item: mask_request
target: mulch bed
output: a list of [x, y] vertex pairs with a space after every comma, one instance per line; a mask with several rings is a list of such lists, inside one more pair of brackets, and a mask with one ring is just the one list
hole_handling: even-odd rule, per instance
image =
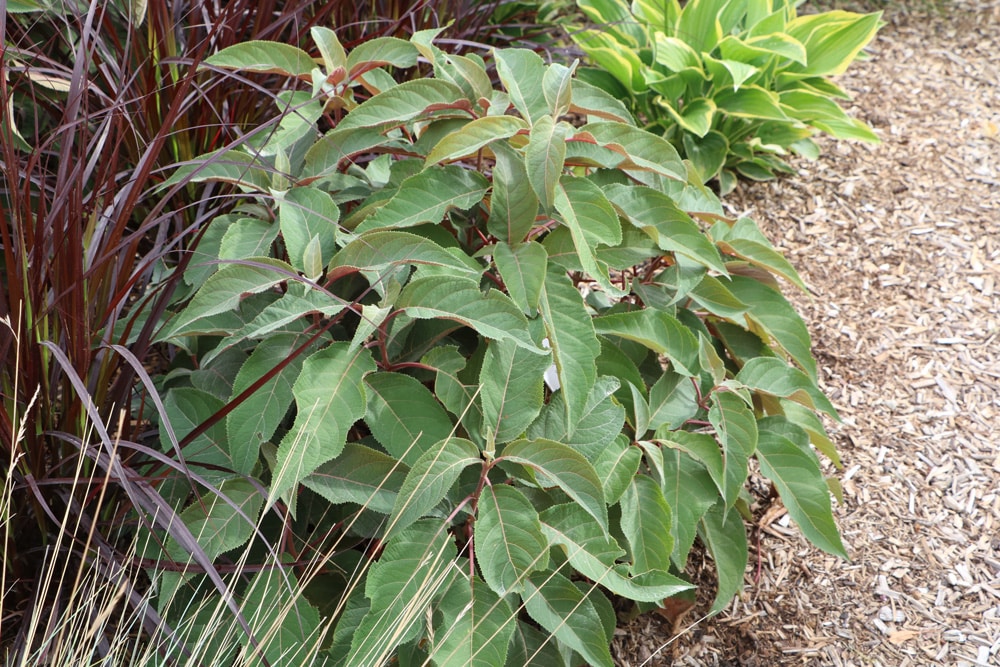
[[812, 294], [789, 294], [810, 326], [822, 384], [842, 415], [844, 424], [830, 426], [846, 466], [838, 473], [846, 500], [835, 512], [852, 560], [846, 563], [810, 547], [777, 503], [763, 512], [751, 540], [751, 562], [744, 591], [721, 615], [704, 620], [711, 593], [710, 563], [693, 563], [692, 572], [709, 589], [687, 615], [647, 614], [621, 627], [613, 651], [619, 665], [832, 665], [836, 667], [938, 665], [975, 666], [1000, 665], [1000, 379], [1000, 2], [952, 1], [936, 12], [919, 12], [904, 3], [886, 5], [886, 25], [869, 50], [870, 56], [837, 81], [854, 95], [852, 112], [873, 126], [884, 142], [877, 146], [823, 140], [824, 155], [816, 162], [797, 161], [799, 175], [768, 183], [744, 184], [728, 200], [730, 213], [754, 217], [800, 271]]

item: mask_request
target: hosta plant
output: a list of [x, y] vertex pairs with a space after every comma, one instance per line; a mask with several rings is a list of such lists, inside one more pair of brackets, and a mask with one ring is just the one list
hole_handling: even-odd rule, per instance
[[[162, 379], [161, 446], [200, 473], [198, 489], [163, 472], [163, 483], [206, 553], [255, 574], [233, 584], [236, 604], [257, 611], [279, 626], [252, 638], [256, 625], [222, 633], [206, 609], [216, 594], [199, 567], [183, 572], [184, 546], [165, 540], [174, 565], [165, 572], [151, 567], [166, 619], [177, 626], [208, 631], [220, 657], [261, 651], [271, 660], [304, 641], [333, 664], [377, 665], [395, 656], [401, 664], [490, 665], [613, 664], [608, 648], [616, 620], [609, 594], [649, 607], [691, 589], [684, 568], [696, 539], [710, 552], [718, 570], [717, 612], [741, 589], [748, 551], [744, 524], [754, 504], [747, 475], [759, 468], [810, 542], [830, 553], [844, 555], [816, 448], [837, 461], [818, 414], [837, 415], [818, 387], [807, 329], [780, 292], [778, 280], [802, 286], [795, 272], [749, 219], [726, 219], [717, 200], [665, 139], [640, 128], [615, 97], [574, 77], [574, 66], [547, 65], [530, 50], [496, 50], [489, 60], [449, 55], [433, 45], [434, 31], [345, 51], [330, 30], [313, 29], [318, 56], [282, 44], [259, 42], [230, 47], [207, 60], [215, 68], [282, 72], [304, 84], [280, 95], [281, 124], [247, 147], [204, 155], [173, 177], [233, 183], [244, 192], [241, 207], [210, 224], [184, 277], [190, 296], [165, 324], [160, 338], [178, 347], [174, 369]], [[397, 83], [388, 70], [412, 67], [420, 57], [433, 65], [434, 77]]]
[[848, 116], [836, 101], [849, 96], [828, 78], [844, 72], [879, 29], [881, 12], [864, 15], [840, 10], [798, 16], [796, 0], [691, 0], [682, 6], [678, 0], [577, 0], [577, 4], [597, 27], [570, 33], [597, 68], [581, 71], [581, 77], [624, 100], [646, 128], [665, 137], [707, 180], [718, 178], [721, 192], [732, 190], [737, 175], [758, 180], [771, 179], [776, 171], [790, 171], [782, 157], [790, 151], [813, 158], [819, 151], [811, 138], [818, 130], [839, 138], [879, 141], [868, 125]]

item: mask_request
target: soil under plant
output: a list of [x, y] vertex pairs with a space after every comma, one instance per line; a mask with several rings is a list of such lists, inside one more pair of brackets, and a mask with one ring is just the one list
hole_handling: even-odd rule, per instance
[[884, 143], [879, 146], [826, 142], [819, 162], [799, 162], [800, 175], [775, 182], [741, 186], [728, 200], [734, 212], [751, 214], [785, 251], [815, 294], [796, 301], [810, 326], [822, 380], [846, 423], [835, 430], [846, 469], [840, 473], [845, 498], [837, 514], [852, 560], [846, 563], [811, 548], [789, 523], [779, 502], [760, 510], [760, 556], [751, 560], [744, 593], [717, 618], [699, 621], [709, 603], [701, 603], [684, 615], [647, 615], [620, 629], [613, 654], [620, 665], [832, 665], [838, 667], [917, 665], [1000, 665], [1000, 439], [995, 432], [1000, 414], [1000, 127], [1000, 3], [972, 1], [943, 3], [931, 12], [915, 11], [904, 3], [878, 3], [888, 22], [870, 49], [870, 61], [856, 63], [840, 81], [854, 96], [854, 113], [874, 127]]

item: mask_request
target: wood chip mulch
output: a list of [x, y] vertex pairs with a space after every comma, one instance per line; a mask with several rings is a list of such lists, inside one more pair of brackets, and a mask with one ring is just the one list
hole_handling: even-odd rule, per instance
[[954, 0], [935, 12], [920, 12], [900, 2], [886, 6], [886, 24], [868, 51], [871, 59], [855, 64], [838, 82], [855, 96], [850, 111], [873, 126], [884, 143], [877, 146], [823, 140], [824, 155], [816, 162], [798, 161], [799, 175], [768, 183], [744, 185], [728, 200], [732, 213], [753, 216], [799, 270], [813, 295], [790, 295], [811, 328], [822, 383], [845, 421], [831, 427], [846, 467], [838, 473], [846, 500], [835, 512], [852, 560], [845, 562], [810, 547], [776, 502], [751, 533], [751, 562], [744, 591], [725, 611], [712, 619], [701, 619], [710, 604], [711, 580], [696, 607], [684, 616], [648, 614], [620, 627], [613, 649], [617, 664], [714, 666], [831, 665], [835, 667], [943, 665], [1000, 666], [1000, 166], [1000, 1]]

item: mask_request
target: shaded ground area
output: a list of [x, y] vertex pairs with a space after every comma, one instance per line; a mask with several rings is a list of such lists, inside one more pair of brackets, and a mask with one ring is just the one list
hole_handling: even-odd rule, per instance
[[698, 621], [708, 606], [705, 600], [673, 626], [659, 615], [644, 616], [620, 630], [614, 652], [620, 665], [832, 665], [837, 667], [933, 665], [1000, 665], [1000, 381], [1000, 2], [955, 1], [941, 12], [920, 13], [905, 5], [886, 8], [887, 24], [870, 50], [871, 60], [856, 64], [839, 82], [854, 94], [854, 112], [874, 127], [884, 143], [879, 146], [826, 142], [819, 162], [799, 162], [800, 175], [776, 182], [744, 186], [728, 200], [733, 214], [750, 214], [788, 255], [814, 293], [792, 297], [810, 325], [823, 383], [845, 421], [832, 429], [845, 463], [840, 474], [846, 500], [836, 514], [853, 560], [845, 563], [808, 546], [777, 503], [761, 514], [759, 556], [752, 552], [745, 592], [719, 617]]

